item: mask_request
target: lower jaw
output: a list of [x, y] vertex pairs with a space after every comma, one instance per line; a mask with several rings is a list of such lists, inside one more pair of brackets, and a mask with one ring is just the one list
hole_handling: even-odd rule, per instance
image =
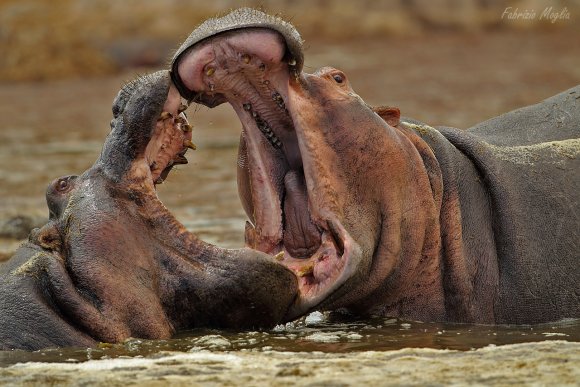
[[336, 220], [329, 220], [327, 227], [333, 231], [323, 230], [321, 237], [321, 243], [317, 250], [309, 258], [294, 258], [281, 243], [272, 251], [280, 251], [273, 256], [278, 262], [293, 271], [297, 278], [299, 291], [294, 304], [290, 308], [285, 320], [290, 321], [316, 309], [322, 308], [330, 302], [335, 302], [344, 284], [354, 276], [355, 270], [361, 260], [360, 247], [352, 239], [340, 223]]

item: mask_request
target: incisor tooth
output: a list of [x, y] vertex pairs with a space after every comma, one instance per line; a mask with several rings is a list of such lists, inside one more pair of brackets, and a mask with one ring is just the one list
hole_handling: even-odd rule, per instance
[[193, 127], [191, 126], [193, 125], [187, 124], [182, 124], [181, 126], [181, 130], [185, 133], [191, 132]]
[[159, 119], [159, 120], [163, 120], [173, 117], [173, 116], [170, 112], [164, 111], [160, 114]]
[[194, 150], [196, 150], [196, 145], [190, 140], [184, 140], [183, 145], [188, 148]]
[[281, 251], [275, 255], [274, 258], [279, 261], [283, 260], [284, 258], [284, 253], [285, 255], [284, 251]]
[[187, 111], [188, 106], [184, 104], [181, 104], [178, 109], [178, 113], [181, 113], [185, 111], [186, 109]]
[[311, 262], [310, 263], [300, 268], [296, 273], [299, 277], [303, 277], [312, 274], [314, 270], [314, 264], [315, 263]]
[[213, 75], [215, 72], [215, 68], [213, 67], [208, 67], [206, 71], [206, 74], [208, 77]]

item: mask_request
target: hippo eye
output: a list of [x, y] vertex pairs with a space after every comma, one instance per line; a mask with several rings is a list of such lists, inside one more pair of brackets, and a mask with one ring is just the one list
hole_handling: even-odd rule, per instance
[[343, 75], [337, 73], [333, 75], [333, 79], [334, 79], [336, 83], [340, 84], [344, 82], [344, 79]]
[[56, 187], [56, 189], [60, 192], [66, 191], [67, 190], [69, 186], [69, 182], [68, 179], [64, 178], [66, 179], [61, 179], [57, 182]]

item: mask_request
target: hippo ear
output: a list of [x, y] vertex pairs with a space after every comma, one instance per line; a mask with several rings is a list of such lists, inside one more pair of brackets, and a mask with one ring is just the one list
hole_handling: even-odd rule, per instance
[[40, 229], [35, 229], [30, 233], [29, 240], [30, 242], [39, 246], [46, 250], [50, 251], [61, 252], [62, 245], [60, 233], [58, 232], [57, 228], [53, 222], [49, 222]]
[[395, 127], [395, 126], [399, 125], [400, 121], [400, 109], [395, 107], [381, 106], [373, 108], [373, 112], [374, 110], [381, 118], [391, 126]]

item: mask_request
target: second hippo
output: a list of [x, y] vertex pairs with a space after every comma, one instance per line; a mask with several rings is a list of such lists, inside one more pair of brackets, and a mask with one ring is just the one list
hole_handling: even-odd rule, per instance
[[180, 111], [181, 98], [171, 83], [168, 71], [163, 71], [134, 80], [121, 90], [113, 105], [112, 130], [96, 163], [80, 176], [68, 176], [55, 180], [46, 191], [51, 220], [46, 225], [34, 231], [11, 259], [0, 266], [0, 349], [36, 349], [67, 346], [93, 346], [99, 342], [119, 342], [130, 337], [157, 339], [169, 339], [176, 331], [202, 326], [236, 328], [250, 328], [275, 325], [285, 315], [296, 294], [297, 286], [294, 274], [264, 253], [251, 249], [226, 250], [207, 244], [185, 229], [162, 204], [156, 195], [155, 184], [167, 176], [174, 165], [186, 163], [184, 155], [191, 142], [191, 128]]

